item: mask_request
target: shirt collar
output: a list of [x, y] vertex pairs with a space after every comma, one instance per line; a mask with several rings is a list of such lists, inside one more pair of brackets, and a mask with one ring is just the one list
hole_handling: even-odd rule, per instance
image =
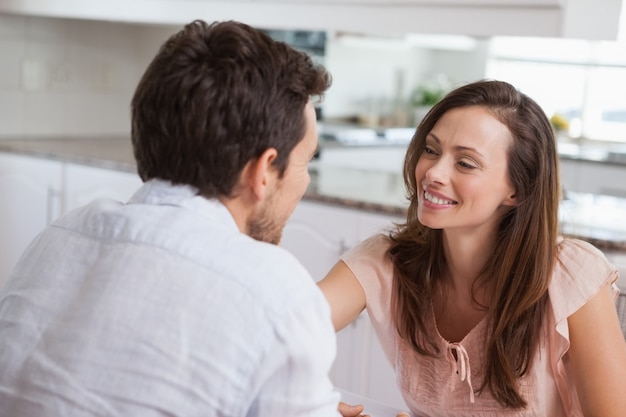
[[239, 231], [238, 227], [232, 215], [225, 205], [216, 198], [208, 198], [198, 195], [198, 188], [188, 185], [175, 185], [168, 181], [152, 179], [145, 182], [141, 188], [133, 195], [129, 201], [130, 204], [142, 204], [168, 206], [175, 206], [187, 209], [229, 228], [233, 228]]

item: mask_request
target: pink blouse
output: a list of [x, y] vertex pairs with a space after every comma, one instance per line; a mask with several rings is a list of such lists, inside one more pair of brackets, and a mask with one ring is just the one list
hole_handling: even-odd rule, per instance
[[500, 416], [520, 417], [543, 416], [582, 416], [566, 353], [569, 347], [569, 335], [567, 318], [581, 307], [605, 285], [613, 285], [616, 292], [617, 271], [598, 249], [587, 243], [576, 239], [562, 239], [559, 244], [559, 256], [549, 288], [549, 313], [544, 322], [547, 337], [541, 343], [534, 359], [532, 371], [519, 381], [519, 391], [529, 404], [525, 410], [514, 410], [503, 408], [491, 395], [487, 388], [480, 393], [473, 392], [483, 384], [485, 353], [481, 347], [487, 331], [487, 322], [484, 318], [460, 342], [450, 343], [438, 334], [433, 311], [426, 320], [430, 332], [438, 335], [439, 357], [430, 357], [416, 354], [406, 342], [398, 337], [391, 317], [392, 265], [385, 255], [389, 244], [383, 235], [377, 235], [366, 240], [344, 254], [342, 258], [358, 279], [365, 291], [368, 314], [386, 355], [396, 372], [397, 381], [407, 405], [415, 416], [441, 417], [466, 415], [491, 417]]

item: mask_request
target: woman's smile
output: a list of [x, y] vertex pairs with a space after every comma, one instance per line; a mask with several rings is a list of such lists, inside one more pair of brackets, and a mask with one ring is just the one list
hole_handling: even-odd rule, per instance
[[510, 131], [493, 113], [481, 106], [472, 106], [448, 111], [442, 116], [426, 137], [423, 151], [416, 165], [415, 172], [416, 181], [421, 187], [421, 193], [419, 197], [418, 218], [422, 224], [434, 229], [477, 228], [494, 229], [502, 217], [515, 203], [515, 191], [509, 182], [507, 175], [507, 156], [508, 148], [512, 140]]
[[452, 206], [457, 204], [457, 202], [453, 200], [448, 199], [442, 196], [438, 196], [431, 192], [424, 190], [423, 197], [425, 203], [430, 203], [438, 208], [443, 207], [447, 207]]

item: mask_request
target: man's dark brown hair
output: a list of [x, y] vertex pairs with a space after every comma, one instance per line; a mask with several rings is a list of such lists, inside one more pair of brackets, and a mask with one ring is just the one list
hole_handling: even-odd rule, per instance
[[274, 148], [279, 152], [273, 164], [281, 177], [285, 171], [291, 151], [303, 137], [305, 132], [304, 108], [311, 97], [322, 97], [331, 82], [330, 76], [323, 67], [314, 63], [308, 55], [273, 39], [261, 31], [239, 22], [229, 21], [210, 24], [198, 20], [188, 24], [164, 43], [140, 80], [132, 101], [132, 141], [139, 174], [144, 181], [155, 178], [197, 187], [200, 194], [206, 197], [231, 196], [245, 163], [261, 155], [267, 148]]

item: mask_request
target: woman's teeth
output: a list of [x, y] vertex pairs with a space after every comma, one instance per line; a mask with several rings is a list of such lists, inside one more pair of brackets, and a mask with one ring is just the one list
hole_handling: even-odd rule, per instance
[[434, 204], [441, 205], [448, 205], [453, 204], [456, 202], [449, 200], [445, 200], [438, 197], [432, 195], [427, 192], [424, 192], [424, 196], [426, 200]]

